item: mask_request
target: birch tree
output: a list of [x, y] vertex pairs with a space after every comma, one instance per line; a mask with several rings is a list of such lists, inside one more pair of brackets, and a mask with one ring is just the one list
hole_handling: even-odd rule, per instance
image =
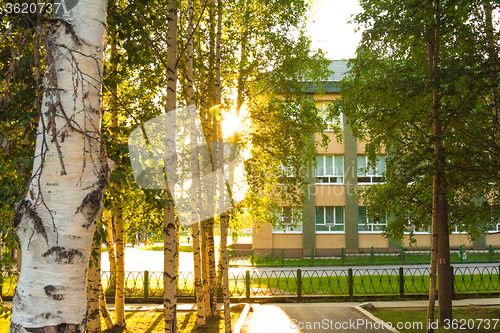
[[[165, 332], [177, 332], [177, 312], [176, 310], [177, 300], [176, 289], [177, 291], [176, 258], [177, 254], [176, 233], [175, 212], [171, 191], [172, 189], [167, 189], [167, 202], [164, 215], [164, 273], [163, 277], [164, 285], [164, 297], [163, 301], [164, 307]], [[167, 85], [166, 112], [176, 112], [177, 72], [177, 0], [169, 0], [167, 8], [168, 12], [167, 55]], [[175, 174], [175, 155], [175, 132], [173, 133], [166, 133], [168, 137], [164, 140], [174, 144], [168, 153], [166, 149], [167, 157], [165, 161], [165, 169], [170, 170], [169, 175]], [[169, 128], [175, 128], [175, 117], [171, 117], [174, 125], [170, 125]]]
[[[193, 87], [193, 17], [194, 13], [192, 0], [188, 0], [188, 25], [187, 34], [188, 38], [187, 53], [187, 86], [188, 94], [187, 105], [191, 106], [190, 111], [190, 140], [192, 177], [194, 181], [200, 177], [197, 141], [198, 142], [196, 127], [197, 127], [196, 121], [197, 115]], [[199, 218], [197, 207], [202, 204], [199, 195], [199, 187], [197, 181], [192, 182], [191, 196], [192, 222], [193, 252], [195, 281], [195, 289], [197, 309], [197, 315], [198, 319], [197, 323], [199, 327], [206, 327], [206, 312], [202, 280], [201, 265], [200, 240]]]
[[106, 1], [81, 0], [73, 9], [56, 18], [46, 38], [46, 72], [43, 83], [45, 92], [41, 104], [41, 113], [37, 134], [35, 156], [30, 184], [25, 198], [17, 205], [14, 220], [14, 228], [20, 240], [23, 256], [21, 271], [13, 300], [10, 332], [49, 331], [84, 332], [86, 323], [86, 275], [94, 231], [102, 208], [102, 196], [107, 183], [110, 170], [100, 149], [100, 113], [103, 51], [106, 20]]

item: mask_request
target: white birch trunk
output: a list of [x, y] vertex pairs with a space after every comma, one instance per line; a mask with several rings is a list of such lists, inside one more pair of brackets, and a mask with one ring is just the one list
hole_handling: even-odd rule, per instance
[[[164, 214], [164, 273], [163, 277], [164, 283], [164, 295], [163, 299], [164, 309], [165, 332], [173, 333], [177, 332], [177, 313], [176, 311], [177, 299], [176, 291], [177, 287], [177, 278], [176, 265], [177, 249], [176, 232], [175, 211], [171, 194], [167, 182], [167, 193], [166, 197], [167, 201]], [[167, 8], [168, 10], [167, 57], [167, 85], [166, 112], [176, 112], [177, 71], [177, 0], [169, 0]], [[172, 133], [165, 133], [171, 137], [165, 138], [165, 142], [169, 141], [174, 143], [173, 147], [166, 149], [166, 156], [171, 160], [165, 161], [165, 169], [170, 171], [170, 174], [175, 174], [176, 161], [174, 161], [175, 149], [175, 131]], [[174, 123], [169, 125], [167, 123], [167, 128], [175, 128], [175, 124], [176, 118], [174, 113], [174, 117], [165, 117]]]
[[14, 220], [14, 228], [20, 240], [23, 257], [21, 271], [13, 300], [10, 332], [85, 332], [87, 310], [86, 289], [88, 263], [96, 222], [102, 210], [102, 194], [107, 183], [109, 168], [103, 160], [100, 150], [100, 106], [102, 62], [106, 20], [106, 0], [81, 0], [73, 10], [55, 20], [47, 39], [48, 57], [44, 84], [45, 88], [42, 104], [42, 110], [36, 143], [32, 180], [26, 198], [17, 205]]
[[[225, 183], [224, 174], [224, 151], [223, 144], [222, 121], [218, 121], [218, 132], [219, 146], [218, 150], [219, 170], [219, 211], [224, 213], [220, 213], [220, 250], [221, 256], [219, 259], [222, 263], [221, 267], [224, 310], [225, 333], [232, 333], [230, 310], [230, 297], [228, 275], [228, 264], [227, 241], [227, 215], [225, 211], [224, 198]], [[219, 105], [222, 103], [221, 88], [221, 73], [220, 69], [221, 55], [221, 42], [222, 8], [222, 1], [220, 0], [218, 2], [217, 29], [216, 50], [216, 77], [215, 81], [216, 85], [216, 104]]]
[[197, 116], [193, 89], [193, 0], [188, 0], [188, 11], [189, 19], [187, 32], [189, 40], [187, 48], [188, 56], [187, 71], [188, 89], [188, 105], [190, 105], [190, 140], [192, 180], [193, 178], [191, 193], [191, 212], [192, 226], [193, 248], [194, 269], [196, 297], [197, 311], [197, 323], [200, 328], [206, 327], [206, 312], [202, 279], [200, 248], [200, 232], [198, 224], [200, 220], [197, 207], [201, 204], [199, 193], [200, 189], [196, 180], [200, 178], [198, 151], [198, 146], [196, 116]]

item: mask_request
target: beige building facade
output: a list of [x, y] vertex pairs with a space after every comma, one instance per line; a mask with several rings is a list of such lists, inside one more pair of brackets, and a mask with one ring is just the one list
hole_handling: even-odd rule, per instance
[[[332, 130], [326, 132], [330, 139], [327, 149], [320, 147], [317, 151], [314, 179], [309, 186], [304, 206], [300, 208], [304, 220], [301, 225], [279, 228], [257, 222], [253, 228], [253, 249], [255, 254], [265, 255], [266, 254], [279, 255], [283, 252], [286, 258], [301, 258], [313, 255], [319, 257], [337, 255], [343, 250], [347, 253], [369, 252], [373, 246], [376, 252], [400, 251], [401, 246], [407, 249], [429, 249], [431, 244], [431, 234], [427, 232], [418, 232], [413, 235], [418, 243], [411, 245], [408, 237], [399, 245], [383, 235], [382, 231], [388, 220], [381, 218], [373, 222], [366, 215], [366, 210], [361, 201], [353, 194], [359, 186], [369, 186], [383, 181], [382, 175], [385, 170], [385, 156], [379, 156], [374, 169], [367, 169], [367, 159], [365, 155], [365, 145], [354, 137], [345, 120], [341, 117], [340, 121], [332, 122], [328, 126], [340, 126], [343, 133], [343, 140], [339, 143]], [[340, 81], [347, 72], [347, 61], [332, 61], [330, 68], [334, 73], [324, 88], [325, 96], [315, 96], [316, 106], [322, 111], [335, 99], [340, 97]], [[455, 248], [462, 246], [469, 248], [485, 248], [490, 245], [500, 245], [500, 234], [485, 235], [472, 243], [466, 234], [455, 232], [450, 235], [450, 247]], [[284, 209], [282, 219], [286, 220], [293, 211]], [[320, 135], [316, 132], [315, 140], [320, 141]]]

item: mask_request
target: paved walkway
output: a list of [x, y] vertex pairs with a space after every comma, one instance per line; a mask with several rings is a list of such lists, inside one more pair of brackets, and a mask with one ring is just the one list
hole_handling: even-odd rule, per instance
[[380, 325], [375, 322], [354, 308], [358, 303], [304, 303], [302, 304], [258, 304], [252, 305], [253, 312], [249, 314], [241, 330], [242, 333], [260, 333], [271, 332], [275, 333], [308, 332], [357, 332], [361, 333], [368, 332], [392, 332], [385, 329], [380, 329]]
[[[381, 329], [380, 323], [376, 323], [364, 314], [356, 309], [360, 304], [355, 302], [345, 302], [341, 303], [307, 303], [285, 304], [252, 304], [253, 311], [248, 315], [240, 333], [260, 333], [275, 332], [280, 333], [285, 332], [289, 333], [296, 332], [365, 332], [395, 332], [395, 330]], [[377, 308], [426, 308], [429, 301], [421, 301], [376, 301], [370, 303]], [[500, 298], [485, 298], [481, 299], [453, 300], [453, 306], [457, 307], [466, 306], [500, 306]]]

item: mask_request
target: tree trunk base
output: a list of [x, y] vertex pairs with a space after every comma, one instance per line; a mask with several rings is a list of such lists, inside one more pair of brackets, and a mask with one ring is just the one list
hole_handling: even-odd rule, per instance
[[24, 327], [16, 323], [12, 323], [10, 327], [9, 333], [83, 333], [85, 330], [85, 324], [78, 324], [80, 325], [72, 324], [61, 324], [53, 326], [35, 327]]

